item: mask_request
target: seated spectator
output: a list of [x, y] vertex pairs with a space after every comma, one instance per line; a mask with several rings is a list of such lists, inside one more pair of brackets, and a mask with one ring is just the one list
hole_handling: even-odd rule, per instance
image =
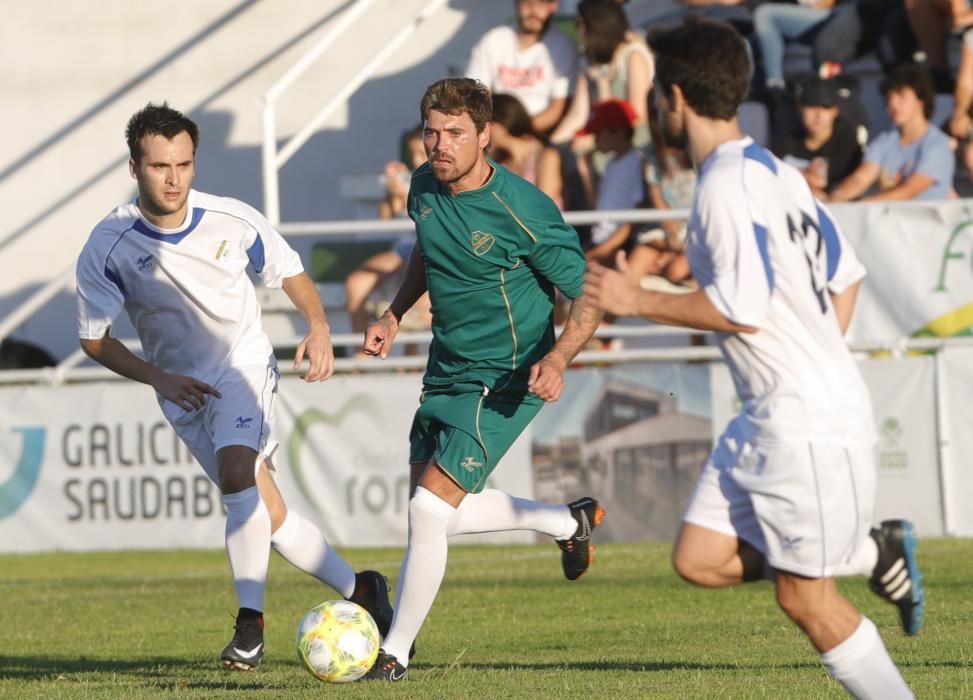
[[[369, 321], [369, 313], [366, 307], [366, 300], [382, 282], [403, 269], [408, 260], [416, 240], [414, 230], [408, 234], [401, 236], [388, 251], [379, 253], [366, 260], [361, 267], [351, 272], [345, 282], [347, 305], [353, 331], [364, 333]], [[400, 143], [402, 159], [387, 163], [384, 170], [386, 197], [378, 206], [378, 218], [387, 219], [406, 216], [406, 202], [412, 172], [426, 161], [422, 127], [420, 126], [404, 133]], [[411, 324], [415, 327], [429, 327], [431, 320], [427, 293], [418, 302]]]
[[[589, 122], [582, 131], [582, 135], [593, 135], [595, 142], [595, 149], [609, 156], [603, 174], [597, 186], [595, 210], [631, 209], [640, 205], [646, 198], [646, 189], [643, 174], [643, 159], [640, 151], [633, 147], [634, 126], [637, 118], [635, 110], [626, 100], [611, 99], [595, 103]], [[585, 253], [588, 258], [611, 266], [614, 262], [616, 251], [627, 247], [632, 229], [631, 224], [612, 221], [602, 221], [592, 225], [590, 245]]]
[[785, 86], [784, 65], [785, 41], [812, 44], [817, 31], [833, 12], [835, 0], [802, 0], [798, 4], [775, 2], [761, 3], [753, 12], [753, 33], [760, 50], [766, 87], [770, 90], [783, 90]]
[[45, 349], [31, 342], [21, 341], [9, 337], [0, 341], [0, 370], [11, 369], [34, 369], [53, 366], [59, 364]]
[[894, 128], [875, 137], [867, 147], [863, 161], [856, 170], [833, 189], [830, 198], [833, 202], [859, 199], [877, 182], [880, 191], [864, 198], [863, 201], [918, 200], [939, 200], [948, 198], [951, 194], [954, 169], [954, 157], [948, 137], [937, 127], [929, 122], [934, 106], [935, 95], [931, 79], [922, 67], [915, 64], [904, 64], [891, 71], [882, 81], [880, 87]]
[[521, 101], [531, 116], [533, 129], [538, 134], [546, 134], [554, 128], [564, 113], [569, 92], [577, 72], [577, 50], [572, 40], [550, 24], [558, 8], [558, 0], [514, 0], [517, 17], [517, 27], [501, 26], [488, 31], [474, 47], [466, 72], [467, 76], [480, 80], [495, 94], [511, 94]]
[[571, 142], [589, 119], [592, 103], [610, 99], [623, 100], [635, 108], [635, 147], [640, 148], [649, 143], [647, 120], [646, 100], [654, 74], [654, 62], [643, 37], [630, 30], [627, 17], [621, 4], [607, 0], [581, 0], [578, 7], [578, 28], [582, 39], [584, 52], [571, 103], [567, 113], [551, 136], [552, 143], [558, 144]]
[[[655, 210], [676, 209], [687, 209], [691, 207], [698, 175], [686, 148], [668, 145], [665, 141], [653, 113], [650, 108], [649, 121], [653, 147], [651, 155], [646, 159], [645, 174], [648, 191], [648, 206]], [[685, 251], [687, 232], [687, 222], [683, 219], [671, 219], [648, 225], [648, 229], [636, 234], [636, 243], [628, 257], [629, 272], [633, 275], [640, 278], [650, 275], [662, 276], [672, 284], [684, 284], [690, 281], [691, 273]]]
[[778, 157], [799, 169], [818, 198], [826, 198], [828, 192], [852, 173], [860, 164], [862, 157], [862, 148], [858, 141], [855, 128], [840, 116], [838, 104], [838, 87], [835, 81], [812, 76], [801, 83], [796, 92], [796, 97], [801, 123], [796, 129], [775, 140], [772, 150]]
[[952, 92], [948, 47], [950, 35], [955, 31], [973, 24], [973, 9], [967, 0], [912, 0], [905, 3], [909, 24], [915, 39], [917, 47], [925, 56], [936, 90], [945, 93]]
[[909, 58], [915, 43], [908, 26], [902, 0], [842, 0], [814, 31], [812, 39], [812, 60], [822, 77], [834, 77], [842, 73], [844, 65], [873, 51], [886, 71]]
[[513, 95], [497, 94], [493, 96], [493, 112], [490, 153], [493, 160], [535, 185], [549, 196], [562, 208], [563, 184], [560, 155], [556, 149], [544, 145], [533, 131], [531, 119], [522, 103]]
[[947, 126], [949, 135], [956, 140], [959, 159], [956, 188], [963, 197], [973, 196], [973, 143], [973, 94], [973, 30], [967, 30], [964, 34], [954, 90], [954, 109]]
[[954, 91], [954, 108], [948, 124], [949, 134], [954, 138], [961, 141], [968, 141], [973, 131], [973, 121], [971, 121], [971, 112], [973, 112], [973, 29], [964, 32], [959, 64], [956, 77]]

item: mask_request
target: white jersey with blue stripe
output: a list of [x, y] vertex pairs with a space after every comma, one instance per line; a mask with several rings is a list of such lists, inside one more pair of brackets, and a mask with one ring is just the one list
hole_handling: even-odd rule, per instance
[[260, 306], [246, 267], [251, 266], [267, 287], [280, 287], [284, 279], [304, 271], [299, 257], [258, 211], [237, 200], [191, 191], [188, 200], [188, 212], [185, 222], [178, 229], [162, 230], [146, 221], [135, 201], [117, 208], [94, 228], [77, 264], [79, 338], [94, 339], [103, 337], [124, 308], [140, 337], [145, 359], [166, 371], [191, 376], [213, 385], [228, 367], [265, 366], [273, 348], [262, 328]]
[[702, 164], [690, 220], [687, 253], [694, 276], [716, 308], [729, 320], [759, 329], [755, 334], [718, 334], [719, 345], [732, 375], [743, 407], [735, 426], [757, 442], [806, 441], [871, 442], [874, 438], [871, 404], [865, 383], [843, 338], [829, 293], [839, 293], [865, 276], [865, 270], [829, 213], [814, 197], [801, 173], [746, 137], [720, 145]]

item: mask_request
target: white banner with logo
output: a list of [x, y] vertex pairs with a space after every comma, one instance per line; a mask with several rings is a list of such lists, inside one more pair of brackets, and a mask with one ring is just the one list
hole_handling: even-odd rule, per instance
[[[935, 359], [931, 356], [897, 359], [863, 360], [859, 364], [872, 397], [878, 438], [876, 448], [877, 488], [874, 518], [876, 522], [889, 518], [907, 518], [914, 522], [923, 536], [942, 535], [944, 530], [937, 433]], [[713, 363], [711, 370], [714, 440], [718, 437], [730, 419], [740, 411], [731, 377], [725, 365]], [[967, 394], [973, 389], [973, 372], [965, 385]], [[973, 495], [973, 489], [966, 489], [967, 498]], [[964, 534], [973, 534], [972, 526]]]
[[973, 324], [973, 213], [968, 200], [925, 204], [913, 203], [897, 205], [874, 204], [836, 205], [831, 208], [842, 229], [869, 272], [862, 288], [849, 334], [850, 342], [893, 342], [904, 337], [969, 335]]
[[[217, 548], [223, 545], [224, 519], [219, 491], [207, 478], [166, 423], [150, 390], [132, 382], [113, 381], [60, 387], [32, 386], [0, 389], [0, 552], [167, 548]], [[278, 483], [287, 503], [320, 526], [332, 543], [339, 546], [404, 545], [407, 527], [408, 475], [408, 435], [420, 390], [420, 376], [412, 374], [335, 378], [323, 384], [306, 384], [291, 376], [281, 381], [274, 430], [281, 447], [275, 456]], [[489, 483], [512, 493], [530, 498], [533, 491], [528, 432], [509, 451]], [[532, 541], [530, 532], [501, 535], [503, 541]], [[497, 542], [497, 535], [477, 537]]]

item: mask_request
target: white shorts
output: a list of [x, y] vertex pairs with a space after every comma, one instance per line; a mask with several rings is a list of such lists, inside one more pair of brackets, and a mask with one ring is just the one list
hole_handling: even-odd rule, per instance
[[270, 438], [274, 404], [280, 375], [275, 360], [264, 367], [229, 368], [215, 385], [222, 397], [206, 396], [202, 409], [188, 412], [161, 398], [160, 406], [175, 431], [213, 482], [219, 484], [216, 454], [219, 449], [231, 445], [243, 445], [261, 453]]
[[773, 568], [811, 578], [832, 577], [836, 567], [845, 562], [871, 527], [876, 480], [873, 450], [870, 446], [799, 442], [763, 446], [737, 439], [730, 424], [705, 465], [683, 518], [687, 522], [744, 540], [763, 553]]

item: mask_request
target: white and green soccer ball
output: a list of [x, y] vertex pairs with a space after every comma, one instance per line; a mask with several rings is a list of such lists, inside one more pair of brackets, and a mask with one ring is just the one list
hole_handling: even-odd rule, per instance
[[340, 683], [355, 681], [365, 674], [375, 662], [380, 647], [380, 636], [375, 622], [366, 610], [357, 604], [343, 600], [333, 600], [321, 604], [311, 609], [303, 618], [297, 632], [297, 654], [311, 673], [318, 678], [327, 682]]

